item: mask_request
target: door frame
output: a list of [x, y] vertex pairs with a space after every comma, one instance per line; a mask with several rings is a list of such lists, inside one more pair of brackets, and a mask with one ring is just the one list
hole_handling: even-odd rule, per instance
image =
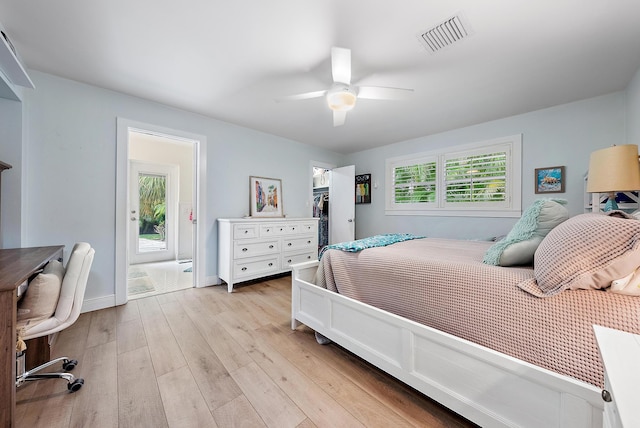
[[207, 141], [206, 136], [185, 131], [173, 129], [157, 125], [140, 122], [118, 117], [116, 121], [116, 189], [115, 218], [116, 222], [115, 241], [115, 305], [123, 305], [128, 301], [127, 284], [129, 261], [128, 228], [130, 224], [128, 208], [129, 200], [129, 132], [133, 131], [149, 133], [175, 139], [183, 140], [194, 144], [194, 210], [193, 221], [195, 226], [193, 260], [194, 287], [206, 287], [205, 279], [206, 243], [206, 228], [198, 219], [206, 220], [206, 213]]
[[[129, 186], [129, 197], [135, 196], [137, 184], [134, 175], [134, 171], [150, 175], [160, 175], [166, 177], [166, 190], [165, 194], [166, 202], [165, 224], [167, 224], [165, 239], [167, 249], [159, 251], [143, 253], [139, 252], [139, 227], [131, 227], [131, 223], [128, 229], [129, 237], [129, 264], [149, 263], [157, 261], [163, 261], [177, 258], [178, 220], [179, 214], [178, 201], [177, 197], [179, 184], [179, 169], [178, 165], [161, 164], [137, 160], [129, 160], [130, 172], [129, 177], [135, 179], [130, 181]], [[130, 220], [136, 219], [136, 222], [140, 218], [139, 207], [139, 202], [134, 204], [135, 198], [129, 201], [129, 206]], [[134, 207], [136, 212], [133, 212]]]

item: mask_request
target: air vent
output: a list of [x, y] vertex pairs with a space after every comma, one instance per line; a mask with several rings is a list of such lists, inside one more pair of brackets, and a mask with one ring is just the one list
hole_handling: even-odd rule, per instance
[[469, 26], [464, 24], [463, 20], [459, 14], [450, 18], [431, 29], [419, 35], [418, 37], [422, 45], [431, 53], [435, 53], [445, 48], [446, 48], [470, 35]]

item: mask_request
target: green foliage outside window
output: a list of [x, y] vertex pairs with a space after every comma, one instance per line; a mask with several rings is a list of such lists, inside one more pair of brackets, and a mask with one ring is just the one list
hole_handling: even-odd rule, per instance
[[394, 168], [395, 203], [422, 203], [435, 202], [436, 198], [436, 162], [426, 162], [428, 163], [398, 167]]
[[506, 175], [507, 161], [505, 152], [496, 152], [498, 153], [483, 154], [446, 160], [445, 165], [446, 201], [450, 203], [463, 202], [503, 202], [506, 198]]

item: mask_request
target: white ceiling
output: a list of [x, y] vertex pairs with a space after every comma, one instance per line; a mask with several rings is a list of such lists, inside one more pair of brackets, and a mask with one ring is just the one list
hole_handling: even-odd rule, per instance
[[[0, 19], [27, 67], [166, 104], [244, 126], [339, 152], [349, 153], [624, 89], [640, 65], [640, 0], [439, 0], [178, 0], [97, 0], [17, 1], [1, 0]], [[323, 98], [284, 103], [273, 102], [279, 96], [326, 89], [331, 85], [330, 53], [331, 45], [352, 49], [353, 84], [415, 88], [410, 100], [392, 101], [360, 99], [342, 127], [333, 127], [331, 113]], [[427, 53], [416, 36], [458, 13], [463, 16], [473, 35], [435, 54]]]

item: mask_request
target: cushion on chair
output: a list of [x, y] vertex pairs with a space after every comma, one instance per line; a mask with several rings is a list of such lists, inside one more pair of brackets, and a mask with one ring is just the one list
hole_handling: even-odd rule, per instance
[[56, 260], [50, 260], [46, 265], [43, 270], [43, 273], [48, 274], [54, 274], [59, 277], [61, 284], [64, 277], [65, 271], [63, 264], [60, 261]]
[[19, 303], [18, 307], [17, 320], [20, 325], [26, 325], [30, 326], [50, 317], [55, 313], [61, 289], [61, 277], [54, 273], [43, 273], [38, 274], [29, 284], [29, 287]]
[[88, 243], [80, 242], [74, 246], [67, 264], [61, 286], [60, 295], [54, 316], [45, 319], [34, 326], [30, 325], [23, 336], [24, 340], [51, 334], [62, 330], [75, 322], [80, 314], [88, 278], [95, 252]]

